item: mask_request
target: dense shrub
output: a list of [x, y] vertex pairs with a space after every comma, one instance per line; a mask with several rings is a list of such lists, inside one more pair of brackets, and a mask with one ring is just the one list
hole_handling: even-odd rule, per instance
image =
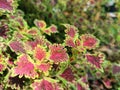
[[[117, 0], [113, 2], [113, 6], [110, 6], [110, 4], [107, 0], [101, 1], [103, 0], [0, 0], [0, 89], [3, 90], [65, 90], [120, 90], [120, 60], [119, 62], [120, 54], [120, 30], [119, 26], [120, 22], [120, 18], [119, 11], [120, 11], [119, 4]], [[108, 12], [112, 12], [115, 11], [113, 16]]]

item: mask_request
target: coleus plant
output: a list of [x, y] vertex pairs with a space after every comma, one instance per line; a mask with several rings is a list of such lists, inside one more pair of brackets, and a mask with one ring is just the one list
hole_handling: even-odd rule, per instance
[[[45, 38], [44, 33], [50, 35], [52, 34], [50, 33], [58, 33], [57, 28], [54, 24], [48, 27], [44, 20], [35, 20], [35, 22], [34, 22], [36, 26], [29, 28], [28, 27], [25, 21], [22, 17], [16, 17], [16, 15], [12, 21], [10, 18], [9, 29], [8, 34], [13, 29], [11, 25], [12, 22], [16, 22], [15, 29], [13, 32], [12, 37], [8, 36], [6, 41], [10, 40], [9, 41], [6, 45], [6, 51], [8, 46], [10, 50], [11, 51], [9, 51], [6, 56], [4, 56], [1, 51], [1, 60], [0, 69], [4, 74], [4, 70], [8, 70], [7, 73], [5, 80], [6, 82], [5, 83], [9, 85], [5, 87], [2, 88], [8, 88], [14, 80], [11, 81], [10, 78], [13, 78], [18, 76], [18, 79], [25, 78], [29, 80], [23, 83], [29, 83], [29, 87], [25, 88], [30, 88], [36, 90], [43, 90], [41, 89], [50, 90], [61, 90], [67, 88], [71, 88], [80, 90], [83, 89], [87, 90], [90, 88], [87, 84], [87, 72], [84, 68], [89, 69], [89, 67], [94, 67], [94, 69], [102, 71], [102, 64], [104, 60], [104, 56], [102, 53], [96, 52], [95, 53], [89, 50], [94, 50], [97, 46], [98, 48], [99, 41], [96, 37], [90, 34], [86, 34], [80, 35], [78, 34], [78, 30], [77, 28], [73, 26], [68, 24], [63, 24], [66, 28], [65, 32], [66, 32], [65, 36], [66, 36], [64, 43], [59, 44], [57, 43], [52, 43]], [[14, 83], [14, 88], [22, 88], [26, 86], [24, 86], [20, 87], [20, 85], [16, 86], [18, 82]], [[69, 55], [67, 50], [70, 46], [72, 55]], [[15, 55], [16, 53], [16, 58], [12, 55], [8, 54], [12, 51]], [[84, 76], [85, 74], [86, 81], [81, 81]], [[7, 57], [7, 60], [2, 59], [2, 56], [6, 57]], [[81, 73], [80, 73], [79, 69], [83, 70], [85, 72]], [[5, 67], [3, 62], [6, 62]], [[83, 66], [79, 65], [81, 64], [85, 64]], [[88, 66], [89, 63], [92, 66]], [[4, 36], [3, 39], [5, 39]], [[83, 74], [83, 76], [80, 75]], [[7, 82], [8, 79], [9, 82]]]
[[[64, 27], [65, 25], [65, 39], [63, 43], [52, 43], [44, 36], [48, 35], [50, 36], [55, 33], [60, 33], [57, 28], [57, 26], [53, 24], [47, 27], [47, 23], [43, 20], [37, 20], [39, 19], [34, 20], [34, 22], [35, 26], [31, 27], [29, 27], [27, 23], [24, 19], [22, 14], [18, 11], [14, 13], [16, 14], [7, 14], [7, 20], [3, 19], [7, 27], [3, 25], [0, 28], [0, 62], [0, 76], [1, 74], [0, 83], [0, 88], [4, 90], [14, 89], [16, 90], [20, 89], [31, 90], [90, 90], [90, 87], [88, 83], [89, 78], [91, 78], [90, 75], [91, 74], [95, 76], [100, 75], [104, 73], [104, 70], [103, 65], [105, 61], [105, 57], [103, 53], [99, 52], [97, 49], [99, 46], [100, 41], [93, 35], [89, 34], [84, 34], [80, 35], [78, 30], [75, 26], [68, 24], [63, 24]], [[9, 0], [5, 0], [0, 2], [2, 6], [0, 7], [4, 10], [9, 10], [11, 11], [13, 7], [11, 3], [9, 3]], [[106, 79], [102, 81], [106, 88], [111, 88], [111, 80]], [[114, 65], [112, 69], [113, 69], [113, 73], [119, 73], [119, 65]]]
[[17, 2], [17, 0], [0, 0], [0, 16], [6, 13], [7, 11], [7, 13], [11, 13], [14, 12], [18, 5]]
[[13, 5], [12, 7], [13, 1], [14, 0], [1, 0], [0, 3], [0, 9], [5, 10], [12, 11], [13, 9]]

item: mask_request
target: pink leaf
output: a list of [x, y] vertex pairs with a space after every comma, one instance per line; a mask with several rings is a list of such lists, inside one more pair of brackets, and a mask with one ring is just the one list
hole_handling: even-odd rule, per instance
[[11, 49], [15, 52], [20, 52], [25, 53], [24, 47], [22, 43], [21, 42], [16, 40], [17, 41], [11, 41], [9, 45]]
[[20, 56], [19, 55], [18, 62], [17, 60], [16, 65], [17, 65], [14, 70], [15, 74], [21, 76], [25, 75], [27, 77], [34, 78], [37, 74], [34, 70], [34, 64], [29, 60], [32, 59], [28, 56], [24, 54]]
[[96, 55], [98, 54], [94, 55], [95, 54], [86, 54], [87, 61], [91, 64], [97, 68], [99, 68], [100, 70], [101, 66], [102, 61], [103, 63], [104, 58], [105, 57], [101, 54]]
[[88, 49], [93, 49], [97, 47], [99, 43], [98, 39], [96, 38], [92, 35], [88, 34], [85, 34], [80, 37], [83, 43], [83, 47], [87, 48]]
[[41, 60], [45, 59], [46, 55], [46, 52], [44, 48], [39, 46], [38, 45], [35, 49], [34, 56], [35, 58], [41, 61]]
[[48, 81], [43, 79], [42, 81], [38, 82], [34, 82], [32, 85], [34, 89], [35, 90], [55, 90], [51, 82]]
[[82, 44], [80, 40], [81, 39], [76, 39], [75, 43], [77, 47], [78, 46], [81, 46]]
[[49, 50], [50, 48], [50, 59], [54, 61], [56, 63], [57, 63], [68, 60], [68, 54], [66, 53], [66, 49], [64, 48], [65, 47], [59, 44], [52, 44], [54, 45], [50, 45]]
[[67, 25], [66, 28], [67, 28], [65, 32], [66, 32], [67, 35], [73, 38], [76, 36], [78, 31], [77, 30], [74, 26], [70, 25]]
[[36, 37], [34, 41], [30, 40], [32, 41], [29, 41], [25, 42], [30, 46], [31, 46], [32, 49], [36, 49], [34, 48], [38, 46], [37, 45], [43, 46], [47, 46], [47, 47], [50, 45], [50, 41], [49, 43], [44, 37]]
[[34, 23], [39, 29], [43, 29], [46, 28], [46, 24], [45, 21], [41, 20], [37, 20], [37, 18], [34, 22]]
[[81, 87], [83, 86], [78, 83], [77, 84], [77, 90], [85, 90], [85, 88]]
[[0, 72], [2, 72], [4, 68], [4, 65], [0, 63]]
[[38, 33], [38, 32], [37, 28], [33, 27], [34, 28], [30, 28], [27, 33], [31, 35], [37, 35]]
[[50, 68], [50, 64], [48, 63], [44, 63], [40, 64], [37, 68], [44, 72], [48, 71]]
[[86, 47], [85, 49], [83, 45], [82, 46], [82, 41], [80, 39], [76, 39], [75, 43], [76, 47], [76, 48], [79, 52], [83, 52], [86, 51]]
[[68, 81], [72, 82], [74, 79], [74, 75], [71, 68], [67, 68], [60, 76], [67, 80]]
[[52, 33], [54, 33], [58, 32], [57, 29], [58, 28], [54, 25], [51, 25], [49, 28]]
[[23, 39], [24, 36], [19, 32], [14, 32], [14, 37], [16, 37], [16, 39]]
[[110, 89], [111, 87], [112, 89], [111, 80], [107, 79], [106, 79], [102, 80], [102, 81], [106, 88]]
[[75, 47], [76, 46], [73, 38], [69, 37], [67, 38], [66, 38], [65, 42], [66, 46], [73, 47]]
[[49, 35], [51, 35], [51, 33], [56, 33], [57, 31], [57, 27], [55, 25], [51, 25], [50, 27], [44, 29], [43, 32]]
[[45, 28], [43, 32], [49, 35], [51, 35], [51, 33], [50, 28]]
[[33, 50], [34, 50], [36, 46], [37, 48], [38, 43], [35, 39], [35, 41], [30, 40], [32, 41], [28, 41], [26, 42], [27, 46], [26, 44], [27, 48], [26, 46], [27, 50], [29, 45], [30, 46], [32, 51]]
[[86, 75], [82, 77], [81, 76], [81, 80], [85, 83], [89, 82], [88, 81], [88, 76]]
[[12, 11], [13, 9], [13, 8], [12, 4], [13, 0], [0, 0], [0, 9]]

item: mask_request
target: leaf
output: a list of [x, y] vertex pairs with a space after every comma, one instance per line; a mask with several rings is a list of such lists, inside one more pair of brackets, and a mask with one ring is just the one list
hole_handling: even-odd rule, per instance
[[43, 79], [44, 80], [34, 82], [32, 85], [32, 86], [34, 89], [35, 90], [55, 90], [52, 83], [48, 81]]
[[92, 65], [99, 69], [102, 69], [101, 65], [103, 62], [104, 58], [104, 54], [100, 53], [96, 54], [87, 54], [85, 55], [88, 62]]
[[44, 72], [47, 72], [50, 68], [50, 64], [48, 63], [42, 63], [36, 67], [38, 68], [38, 69]]
[[120, 65], [116, 65], [118, 64], [114, 65], [113, 64], [112, 71], [112, 72], [114, 75], [119, 74], [120, 74]]
[[3, 70], [4, 68], [4, 65], [0, 63], [0, 74]]
[[17, 59], [16, 63], [16, 67], [14, 69], [14, 73], [15, 75], [19, 75], [20, 77], [25, 76], [29, 78], [34, 78], [38, 75], [37, 74], [34, 69], [35, 69], [34, 66], [34, 64], [29, 56], [25, 54], [20, 55]]
[[0, 37], [6, 38], [7, 37], [7, 33], [9, 30], [8, 29], [8, 25], [4, 25], [0, 27]]
[[38, 34], [38, 29], [35, 27], [30, 28], [27, 32], [28, 34], [33, 35], [33, 36]]
[[61, 62], [69, 60], [67, 59], [69, 58], [65, 48], [63, 48], [65, 47], [60, 44], [54, 44], [49, 46], [50, 52], [50, 58], [49, 56], [50, 60], [52, 60], [56, 63], [60, 63]]
[[85, 88], [83, 88], [83, 86], [78, 83], [77, 84], [77, 90], [85, 90]]
[[49, 28], [52, 34], [53, 33], [57, 33], [58, 31], [57, 30], [57, 26], [53, 25], [52, 24]]
[[51, 35], [51, 31], [50, 28], [45, 28], [43, 32], [49, 35]]
[[82, 34], [84, 35], [80, 36], [80, 38], [83, 43], [83, 47], [85, 47], [87, 49], [92, 49], [96, 48], [99, 44], [99, 40], [94, 36], [90, 34]]
[[52, 34], [50, 33], [57, 33], [58, 31], [57, 32], [57, 27], [54, 25], [49, 26], [51, 27], [46, 28], [45, 27], [42, 31], [47, 34], [50, 35]]
[[76, 27], [68, 24], [64, 24], [64, 26], [68, 29], [65, 30], [66, 34], [66, 36], [70, 36], [72, 38], [77, 38], [78, 34], [77, 36], [78, 32], [78, 31]]
[[34, 56], [34, 57], [40, 61], [46, 58], [46, 51], [44, 47], [37, 45], [37, 47], [35, 47]]
[[67, 68], [60, 76], [68, 81], [72, 82], [74, 79], [74, 75], [71, 68]]
[[65, 40], [65, 42], [66, 46], [73, 47], [75, 47], [76, 46], [73, 38], [69, 37], [68, 36]]
[[14, 41], [10, 41], [9, 45], [11, 49], [15, 52], [18, 52], [25, 53], [25, 50], [23, 45], [20, 41], [16, 40], [12, 40]]
[[46, 22], [42, 20], [39, 20], [35, 19], [34, 23], [38, 28], [42, 30], [46, 28]]
[[12, 11], [13, 9], [13, 5], [12, 7], [13, 0], [0, 0], [0, 9], [5, 10]]
[[106, 88], [111, 89], [112, 87], [112, 85], [111, 80], [107, 79], [106, 79], [102, 80], [102, 81]]
[[15, 22], [13, 23], [18, 23], [18, 28], [22, 29], [24, 29], [20, 31], [25, 32], [27, 31], [25, 31], [28, 27], [27, 22], [22, 18], [24, 17], [19, 16], [14, 18]]

